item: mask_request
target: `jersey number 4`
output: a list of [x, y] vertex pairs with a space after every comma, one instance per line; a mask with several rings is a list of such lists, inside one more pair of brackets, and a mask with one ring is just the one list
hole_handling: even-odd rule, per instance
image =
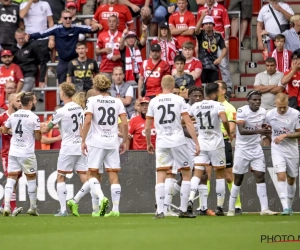
[[[98, 120], [98, 125], [107, 125], [105, 124], [111, 125], [111, 126], [115, 124], [116, 120], [115, 115], [115, 109], [112, 107], [108, 108], [107, 110], [103, 107], [99, 107], [98, 110], [102, 112], [102, 115], [99, 121]], [[105, 120], [107, 121], [104, 121]]]
[[17, 126], [15, 130], [15, 133], [20, 135], [21, 138], [23, 134], [21, 119], [20, 121], [19, 119]]
[[[158, 106], [157, 110], [162, 109], [162, 115], [159, 121], [159, 124], [163, 124], [170, 123], [174, 122], [175, 118], [175, 114], [174, 111], [170, 110], [176, 105], [172, 104], [168, 104], [167, 107], [163, 105]], [[165, 118], [166, 114], [171, 115], [171, 119], [169, 120], [165, 120]]]
[[201, 115], [203, 115], [202, 112], [199, 112], [197, 115], [197, 116], [199, 119], [200, 125], [200, 129], [206, 129], [206, 127], [203, 124], [203, 118], [206, 118], [207, 118], [208, 123], [208, 127], [207, 128], [210, 129], [214, 129], [214, 126], [212, 126], [211, 118], [210, 113], [210, 111], [206, 112], [204, 115], [204, 117]]

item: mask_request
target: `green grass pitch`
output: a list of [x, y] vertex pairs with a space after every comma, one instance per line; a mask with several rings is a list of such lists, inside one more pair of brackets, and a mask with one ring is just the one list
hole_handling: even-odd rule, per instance
[[233, 217], [198, 217], [194, 219], [181, 219], [174, 217], [169, 217], [159, 220], [154, 220], [152, 215], [130, 215], [123, 214], [119, 218], [93, 218], [89, 215], [83, 215], [79, 217], [53, 217], [53, 215], [41, 215], [37, 217], [31, 217], [23, 214], [17, 217], [0, 217], [0, 248], [4, 250], [75, 250], [103, 249], [108, 250], [112, 249], [121, 250], [162, 250], [183, 250], [188, 249], [219, 250], [269, 250], [300, 249], [300, 242], [278, 243], [261, 243], [261, 235], [293, 235], [297, 241], [300, 236], [300, 213], [292, 216], [262, 216], [249, 214]]

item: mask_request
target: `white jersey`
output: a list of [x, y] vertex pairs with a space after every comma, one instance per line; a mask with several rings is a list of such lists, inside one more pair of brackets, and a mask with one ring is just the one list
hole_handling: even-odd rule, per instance
[[[265, 109], [260, 107], [258, 111], [254, 112], [250, 109], [249, 105], [245, 105], [237, 110], [237, 112], [236, 123], [243, 122], [245, 123], [245, 129], [248, 130], [258, 130], [262, 128], [262, 125], [266, 123], [265, 121], [266, 115], [266, 111]], [[261, 136], [260, 134], [248, 135], [241, 135], [239, 131], [238, 127], [237, 127], [235, 148], [239, 148], [248, 149], [248, 148], [252, 149], [258, 146], [261, 150], [261, 146], [260, 144], [261, 140]]]
[[[188, 137], [186, 137], [186, 141], [187, 143], [190, 147], [191, 148], [195, 149], [196, 147], [196, 145], [193, 139]], [[194, 126], [196, 134], [200, 133], [199, 132], [197, 123], [194, 123]], [[192, 106], [188, 103], [186, 104], [188, 109], [189, 110], [190, 110]]]
[[[80, 116], [80, 123], [82, 130], [83, 128], [83, 127], [85, 119], [85, 111], [83, 111]], [[86, 140], [86, 144], [89, 145], [89, 142], [92, 136], [92, 129], [91, 127], [87, 135]]]
[[9, 156], [21, 157], [25, 157], [32, 156], [35, 150], [35, 140], [34, 131], [40, 131], [40, 121], [39, 117], [29, 110], [21, 109], [11, 115], [5, 123], [5, 127], [10, 128], [12, 132], [12, 136], [10, 144]]
[[61, 108], [57, 109], [55, 114], [53, 116], [52, 123], [58, 125], [60, 130], [62, 141], [61, 145], [60, 154], [71, 155], [81, 155], [81, 140], [79, 127], [81, 112], [82, 114], [83, 110], [79, 105], [74, 102], [70, 102], [66, 104]]
[[201, 149], [201, 150], [208, 151], [215, 150], [220, 148], [225, 147], [222, 133], [221, 128], [220, 119], [219, 114], [224, 113], [225, 115], [225, 108], [222, 103], [211, 100], [205, 100], [201, 102], [194, 103], [189, 112], [190, 116], [194, 116], [196, 120], [199, 131], [198, 139]]
[[91, 128], [93, 132], [92, 136], [89, 141], [89, 145], [95, 147], [105, 149], [115, 149], [119, 148], [118, 135], [118, 117], [122, 115], [127, 115], [123, 104], [121, 100], [110, 96], [106, 96], [98, 95], [99, 96], [90, 97], [87, 102], [87, 105], [85, 110], [85, 114], [93, 114]]
[[148, 111], [146, 116], [149, 117], [154, 118], [154, 124], [156, 132], [156, 148], [171, 148], [186, 144], [186, 142], [181, 122], [181, 115], [188, 114], [188, 108], [183, 98], [174, 94], [170, 93], [171, 94], [161, 94], [151, 100], [149, 104]]
[[266, 118], [266, 123], [272, 127], [272, 145], [271, 143], [272, 154], [276, 153], [281, 155], [287, 158], [299, 158], [298, 143], [298, 138], [286, 138], [279, 144], [274, 144], [274, 139], [281, 134], [285, 134], [294, 133], [296, 129], [300, 129], [300, 114], [297, 110], [292, 108], [288, 108], [287, 112], [284, 114], [278, 114], [277, 110], [278, 109], [274, 108], [267, 113]]

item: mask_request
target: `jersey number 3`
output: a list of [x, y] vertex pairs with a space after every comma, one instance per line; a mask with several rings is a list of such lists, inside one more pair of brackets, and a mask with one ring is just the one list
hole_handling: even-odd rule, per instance
[[78, 129], [79, 128], [78, 117], [80, 117], [81, 113], [79, 113], [78, 116], [75, 114], [74, 113], [71, 117], [73, 121], [74, 125], [75, 123], [75, 128], [73, 128], [73, 132], [76, 132]]

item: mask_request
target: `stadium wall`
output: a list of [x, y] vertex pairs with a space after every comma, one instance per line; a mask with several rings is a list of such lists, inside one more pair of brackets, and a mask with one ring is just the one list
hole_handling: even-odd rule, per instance
[[[155, 195], [154, 189], [155, 185], [155, 157], [144, 151], [127, 151], [121, 158], [121, 164], [120, 181], [122, 188], [122, 192], [120, 204], [120, 209], [121, 213], [154, 213]], [[58, 151], [36, 151], [38, 166], [38, 206], [40, 214], [55, 214], [59, 208], [59, 202], [57, 201], [56, 184], [56, 167], [58, 155]], [[242, 208], [244, 212], [260, 212], [260, 207], [256, 191], [255, 179], [252, 173], [245, 174], [245, 176], [241, 191]], [[266, 180], [270, 209], [274, 211], [282, 211], [281, 204], [276, 191], [277, 181], [273, 170], [269, 147], [264, 149], [267, 168]], [[17, 194], [18, 206], [22, 206], [26, 212], [29, 206], [29, 201], [27, 193], [26, 178], [23, 176], [20, 180]], [[71, 199], [78, 191], [82, 185], [76, 173], [67, 175], [67, 186], [68, 194], [67, 199]], [[80, 213], [92, 213], [91, 197], [89, 193], [81, 200], [79, 209]], [[208, 207], [212, 209], [216, 208], [215, 177], [213, 177], [211, 183], [211, 191], [209, 195]], [[103, 176], [102, 187], [104, 193], [110, 200], [110, 186], [106, 172]], [[299, 177], [297, 180], [297, 189], [296, 196], [294, 201], [293, 210], [299, 213], [300, 209]], [[3, 197], [5, 182], [5, 176], [0, 171], [0, 201]], [[228, 208], [229, 193], [227, 189], [226, 195], [225, 212]], [[173, 200], [173, 204], [179, 205], [179, 196]], [[198, 205], [198, 199], [194, 204], [195, 210]]]

